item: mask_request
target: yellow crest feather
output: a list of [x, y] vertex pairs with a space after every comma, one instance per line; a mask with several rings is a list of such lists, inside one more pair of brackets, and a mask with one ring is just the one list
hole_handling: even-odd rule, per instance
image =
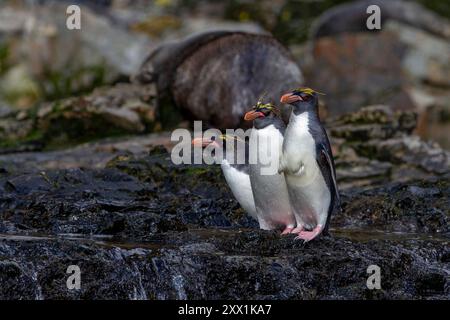
[[315, 93], [320, 95], [324, 95], [326, 94], [317, 91], [311, 88], [307, 87], [301, 87], [292, 91], [295, 91], [300, 92], [311, 95]]

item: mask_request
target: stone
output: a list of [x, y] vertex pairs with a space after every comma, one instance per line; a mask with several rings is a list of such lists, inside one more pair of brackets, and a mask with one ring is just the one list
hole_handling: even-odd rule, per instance
[[[64, 98], [73, 94], [87, 92], [100, 85], [113, 82], [124, 76], [129, 76], [137, 71], [153, 45], [151, 40], [143, 34], [137, 33], [118, 23], [114, 23], [105, 11], [92, 7], [87, 3], [81, 3], [81, 30], [69, 30], [66, 26], [66, 15], [67, 4], [53, 1], [47, 1], [31, 5], [3, 2], [0, 6], [0, 48], [5, 49], [7, 65], [10, 69], [5, 76], [0, 75], [0, 87], [6, 87], [8, 91], [0, 90], [6, 94], [11, 91], [16, 92], [26, 86], [28, 93], [31, 89], [32, 94], [18, 94], [16, 99], [23, 99], [18, 101], [12, 99], [13, 106], [21, 106], [32, 107], [34, 102]], [[28, 81], [14, 81], [9, 74], [15, 75], [19, 67], [21, 78], [27, 77]], [[23, 101], [25, 96], [33, 101]]]
[[110, 87], [100, 87], [90, 94], [79, 97], [69, 98], [41, 105], [31, 110], [10, 113], [8, 117], [0, 118], [0, 135], [8, 146], [3, 152], [12, 152], [21, 144], [36, 140], [41, 142], [39, 147], [53, 145], [74, 144], [101, 137], [150, 131], [158, 122], [155, 104], [155, 92], [151, 85], [143, 87], [127, 83], [119, 83]]
[[110, 87], [100, 87], [90, 94], [78, 97], [69, 98], [42, 104], [29, 110], [23, 110], [19, 112], [12, 108], [10, 113], [5, 111], [5, 115], [0, 118], [0, 153], [7, 153], [17, 151], [26, 148], [26, 150], [68, 144], [82, 143], [92, 139], [123, 134], [141, 133], [152, 130], [158, 123], [157, 113], [155, 105], [155, 92], [151, 85], [143, 87], [125, 83], [119, 83]]
[[130, 132], [143, 132], [145, 128], [140, 119], [139, 115], [135, 112], [129, 109], [125, 108], [120, 108], [116, 109], [110, 108], [100, 108], [98, 112], [100, 116], [105, 118], [105, 120], [118, 127], [126, 130]]
[[327, 120], [327, 127], [331, 137], [332, 146], [336, 161], [337, 179], [342, 181], [341, 187], [345, 189], [357, 186], [361, 188], [369, 188], [382, 185], [392, 181], [407, 182], [414, 178], [425, 179], [436, 174], [440, 174], [450, 171], [450, 153], [435, 143], [425, 142], [412, 133], [417, 123], [416, 114], [409, 112], [393, 111], [389, 106], [381, 105], [363, 107], [356, 112]]
[[41, 91], [37, 82], [33, 79], [31, 74], [27, 70], [26, 65], [17, 65], [7, 71], [2, 77], [0, 81], [0, 87], [1, 97], [11, 105], [15, 106], [22, 109], [31, 107], [41, 96]]
[[[0, 299], [181, 299], [448, 299], [449, 278], [446, 270], [449, 256], [450, 182], [449, 154], [438, 147], [422, 141], [411, 133], [416, 117], [409, 112], [395, 112], [385, 105], [364, 107], [355, 114], [339, 117], [326, 124], [334, 149], [342, 209], [331, 217], [331, 236], [321, 237], [307, 244], [294, 241], [293, 236], [281, 237], [278, 231], [258, 230], [258, 224], [241, 209], [229, 189], [218, 165], [173, 165], [170, 156], [170, 133], [114, 140], [109, 139], [64, 150], [0, 155], [0, 282]], [[101, 95], [104, 99], [91, 99], [90, 109], [112, 101], [122, 101], [118, 92], [125, 88], [132, 102], [136, 99], [131, 87], [122, 86]], [[66, 290], [67, 267], [76, 262], [83, 274], [81, 290]], [[382, 290], [367, 290], [367, 267], [374, 263], [382, 269]], [[380, 138], [382, 130], [390, 134]], [[294, 285], [279, 286], [288, 281]]]
[[[5, 226], [0, 237], [0, 276], [3, 282], [0, 292], [1, 299], [15, 299], [20, 296], [24, 299], [167, 299], [171, 298], [204, 299], [402, 299], [448, 298], [448, 277], [446, 271], [449, 235], [449, 175], [444, 175], [427, 181], [387, 185], [362, 191], [357, 188], [347, 190], [342, 195], [343, 212], [332, 217], [331, 237], [322, 237], [305, 245], [293, 240], [293, 236], [281, 237], [278, 232], [258, 230], [256, 222], [249, 218], [235, 202], [217, 166], [176, 166], [172, 164], [168, 153], [157, 153], [150, 156], [124, 157], [111, 161], [107, 168], [89, 169], [51, 170], [43, 172], [1, 174], [0, 179], [0, 220]], [[376, 292], [366, 289], [367, 267], [375, 263], [383, 270], [382, 289]], [[82, 290], [66, 290], [67, 266], [75, 263], [82, 269], [83, 279]], [[279, 286], [287, 281], [293, 282], [292, 286]]]
[[0, 118], [5, 118], [12, 115], [14, 112], [13, 108], [11, 107], [7, 104], [1, 101], [0, 102]]
[[[394, 19], [387, 19], [380, 31], [374, 32], [334, 33], [311, 40], [301, 49], [296, 49], [299, 64], [304, 72], [308, 85], [327, 94], [322, 99], [326, 107], [326, 114], [332, 117], [356, 111], [363, 106], [373, 104], [382, 104], [390, 106], [394, 110], [414, 110], [418, 115], [417, 132], [422, 137], [435, 138], [444, 145], [448, 145], [448, 139], [441, 133], [448, 125], [448, 121], [436, 121], [431, 124], [428, 120], [433, 108], [448, 110], [450, 105], [446, 88], [450, 85], [447, 74], [449, 74], [450, 46], [447, 38], [409, 24], [405, 24]], [[443, 31], [450, 23], [446, 22]], [[428, 14], [425, 10], [424, 15]]]
[[[149, 149], [153, 150], [153, 146], [165, 146], [170, 149], [174, 144], [170, 140], [170, 133], [154, 133], [128, 137], [118, 137], [103, 139], [98, 141], [83, 143], [74, 147], [60, 150], [56, 150], [36, 152], [30, 152], [26, 154], [18, 154], [13, 152], [26, 151], [18, 148], [2, 148], [0, 154], [0, 170], [7, 168], [9, 172], [35, 171], [63, 169], [86, 168], [104, 168], [108, 162], [117, 157], [121, 160], [122, 156], [126, 158], [132, 155], [141, 156], [147, 154]], [[31, 150], [29, 143], [27, 152]]]

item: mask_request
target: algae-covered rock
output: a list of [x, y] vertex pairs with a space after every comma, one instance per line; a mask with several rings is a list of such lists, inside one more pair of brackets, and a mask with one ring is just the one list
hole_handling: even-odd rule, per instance
[[[35, 153], [36, 160], [43, 161], [37, 167], [30, 166], [32, 155], [17, 168], [0, 169], [0, 267], [4, 285], [0, 290], [0, 298], [53, 299], [59, 298], [76, 299], [407, 299], [448, 299], [449, 280], [447, 270], [449, 251], [450, 187], [450, 171], [440, 164], [441, 174], [415, 160], [425, 161], [438, 151], [448, 158], [447, 154], [435, 146], [417, 154], [412, 147], [404, 150], [402, 161], [394, 161], [398, 155], [394, 149], [386, 148], [382, 162], [378, 153], [365, 153], [363, 146], [380, 141], [379, 136], [366, 126], [389, 128], [390, 135], [381, 141], [394, 144], [399, 139], [417, 139], [416, 148], [427, 144], [409, 134], [415, 118], [406, 113], [395, 113], [385, 106], [364, 108], [357, 114], [342, 117], [329, 124], [332, 133], [337, 131], [341, 137], [348, 128], [367, 133], [348, 141], [332, 135], [331, 140], [336, 151], [337, 177], [341, 189], [342, 211], [331, 217], [331, 237], [321, 237], [307, 244], [294, 241], [293, 236], [281, 237], [279, 232], [258, 230], [257, 223], [246, 214], [234, 199], [223, 177], [219, 166], [195, 165], [173, 165], [166, 147], [157, 147], [145, 152], [145, 141], [158, 141], [157, 137], [112, 144], [79, 147], [71, 152]], [[109, 158], [102, 155], [96, 163], [83, 162], [91, 169], [60, 169], [75, 157], [88, 153], [90, 158], [106, 148], [114, 149], [117, 155], [104, 166], [97, 165]], [[67, 266], [77, 264], [83, 273], [82, 290], [66, 290]], [[378, 265], [382, 273], [381, 290], [367, 289], [367, 268], [371, 265]], [[7, 155], [19, 159], [22, 155]], [[56, 165], [50, 166], [52, 156]], [[279, 285], [289, 282], [290, 286]]]
[[41, 147], [49, 147], [69, 145], [98, 139], [104, 137], [140, 133], [153, 130], [158, 122], [155, 104], [155, 92], [151, 85], [145, 87], [133, 85], [128, 83], [120, 83], [110, 87], [102, 87], [97, 89], [91, 94], [78, 97], [74, 97], [43, 104], [34, 109], [18, 113], [11, 112], [0, 118], [0, 136], [4, 142], [0, 145], [3, 152], [7, 152], [10, 145], [15, 145], [19, 148], [30, 141], [40, 142]]
[[[101, 240], [81, 239], [77, 240], [28, 238], [12, 240], [4, 239], [0, 245], [0, 255], [11, 257], [0, 264], [2, 277], [7, 278], [0, 290], [0, 296], [4, 299], [150, 299], [360, 299], [448, 299], [448, 278], [444, 270], [449, 250], [442, 244], [425, 240], [414, 240], [404, 243], [393, 241], [370, 241], [366, 243], [342, 238], [325, 238], [304, 246], [290, 238], [282, 238], [269, 232], [253, 231], [242, 233], [214, 231], [204, 235], [194, 231], [168, 235], [163, 242], [158, 240], [139, 246], [128, 243], [111, 243]], [[382, 271], [382, 290], [369, 290], [366, 285], [368, 265], [378, 264]], [[77, 264], [82, 272], [81, 290], [66, 290], [67, 266]], [[287, 287], [281, 283], [291, 283]]]
[[[84, 145], [67, 151], [7, 155], [0, 158], [0, 277], [4, 285], [0, 288], [0, 297], [4, 299], [187, 299], [449, 299], [448, 263], [450, 231], [449, 227], [450, 171], [444, 162], [427, 165], [433, 155], [440, 154], [448, 161], [448, 154], [436, 146], [424, 148], [427, 144], [410, 134], [415, 118], [408, 113], [394, 112], [387, 107], [372, 106], [357, 113], [339, 118], [329, 124], [337, 168], [337, 177], [341, 192], [342, 210], [331, 217], [331, 236], [319, 238], [306, 244], [293, 240], [294, 236], [281, 236], [279, 231], [258, 231], [258, 223], [245, 213], [233, 197], [218, 165], [174, 165], [170, 158], [170, 143], [148, 150], [149, 144], [166, 141], [161, 136]], [[66, 290], [67, 266], [79, 265], [83, 277], [81, 290]], [[367, 285], [367, 268], [372, 265], [380, 266], [382, 277], [380, 290], [368, 290]], [[368, 151], [367, 146], [389, 144], [398, 147], [398, 139], [417, 141], [401, 153], [395, 148], [384, 147], [383, 152]], [[9, 159], [14, 159], [18, 166], [4, 166]], [[345, 140], [347, 130], [351, 130], [353, 139]], [[383, 140], [377, 132], [390, 132]]]
[[[332, 218], [331, 237], [322, 237], [305, 245], [293, 240], [294, 236], [281, 237], [279, 232], [258, 230], [257, 224], [244, 213], [233, 198], [217, 166], [174, 166], [168, 158], [169, 154], [160, 149], [156, 154], [138, 157], [122, 156], [110, 162], [107, 169], [54, 170], [27, 174], [0, 174], [0, 226], [1, 234], [0, 255], [2, 275], [6, 280], [0, 291], [0, 297], [7, 300], [19, 297], [26, 299], [242, 299], [428, 299], [448, 298], [448, 276], [446, 270], [448, 259], [449, 175], [433, 181], [402, 184], [361, 192], [357, 188], [343, 193], [343, 212]], [[67, 267], [74, 264], [79, 266], [83, 274], [81, 290], [66, 290]], [[382, 275], [382, 290], [369, 290], [366, 285], [368, 266], [379, 265]], [[289, 282], [290, 286], [280, 285]]]
[[356, 112], [344, 115], [330, 120], [328, 125], [336, 161], [337, 178], [342, 181], [341, 189], [354, 186], [367, 187], [379, 186], [394, 181], [399, 181], [403, 182], [430, 177], [450, 171], [450, 153], [434, 143], [424, 141], [412, 133], [416, 125], [416, 114], [409, 112], [395, 112], [388, 106], [379, 105], [365, 107]]

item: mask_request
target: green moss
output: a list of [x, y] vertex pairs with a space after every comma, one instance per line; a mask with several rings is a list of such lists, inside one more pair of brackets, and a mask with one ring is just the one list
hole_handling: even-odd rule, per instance
[[350, 1], [348, 0], [326, 0], [322, 1], [288, 1], [282, 9], [277, 19], [277, 23], [272, 32], [276, 38], [280, 39], [284, 43], [290, 45], [290, 44], [301, 43], [307, 40], [313, 21], [324, 12], [332, 7]]
[[26, 137], [19, 139], [6, 139], [0, 140], [0, 149], [11, 149], [18, 148], [21, 146], [29, 144], [38, 143], [40, 144], [43, 143], [43, 136], [42, 132], [36, 129], [33, 129]]
[[262, 6], [255, 5], [255, 3], [250, 2], [246, 1], [234, 0], [230, 0], [228, 4], [225, 9], [225, 18], [234, 20], [242, 22], [255, 21], [257, 22], [267, 29], [270, 29], [270, 20], [271, 12], [266, 12]]
[[9, 50], [7, 45], [1, 45], [0, 48], [0, 75], [2, 75], [8, 70], [9, 66], [8, 60], [9, 56]]
[[263, 10], [263, 6], [258, 5], [252, 1], [232, 0], [228, 2], [225, 12], [225, 18], [243, 22], [248, 21], [254, 21], [261, 25], [266, 29], [273, 33], [273, 35], [283, 43], [288, 45], [303, 42], [307, 39], [312, 22], [321, 14], [325, 11], [334, 6], [346, 2], [350, 0], [333, 0], [311, 1], [297, 1], [293, 0], [287, 1], [278, 13], [273, 13], [269, 7]]
[[439, 14], [444, 17], [449, 18], [450, 18], [450, 3], [449, 1], [435, 0], [416, 0], [425, 7]]
[[161, 97], [158, 102], [158, 113], [157, 118], [158, 120], [166, 130], [173, 128], [176, 128], [179, 124], [184, 118], [180, 111], [169, 97]]
[[182, 24], [181, 20], [177, 16], [169, 15], [161, 15], [163, 16], [150, 17], [146, 20], [137, 23], [131, 26], [131, 29], [135, 31], [140, 32], [147, 34], [151, 37], [160, 37], [168, 31], [172, 30], [176, 30], [180, 28]]
[[[59, 148], [97, 140], [107, 137], [115, 137], [125, 135], [130, 133], [122, 129], [114, 126], [99, 115], [93, 114], [85, 114], [81, 113], [75, 117], [66, 117], [61, 109], [60, 111], [53, 114], [51, 119], [46, 123], [45, 128], [40, 128], [44, 133], [44, 139], [46, 142], [46, 149], [55, 149]], [[57, 105], [56, 110], [59, 110]]]
[[204, 174], [210, 172], [210, 168], [208, 168], [200, 166], [196, 167], [197, 166], [189, 166], [191, 167], [187, 167], [184, 169], [184, 173], [187, 175], [200, 176], [198, 175]]
[[[43, 99], [47, 101], [52, 101], [72, 96], [77, 96], [89, 93], [95, 88], [106, 84], [106, 67], [105, 63], [100, 65], [88, 66], [76, 70], [62, 69], [64, 71], [57, 71], [48, 69], [44, 71], [40, 84], [43, 95]], [[90, 79], [86, 83], [85, 79]]]
[[[320, 15], [327, 10], [337, 5], [352, 1], [350, 0], [336, 0], [304, 1], [292, 0], [286, 1], [279, 13], [274, 16], [274, 13], [270, 11], [270, 6], [265, 10], [262, 5], [257, 5], [256, 1], [234, 0], [229, 0], [225, 12], [225, 18], [238, 21], [255, 21], [271, 32], [278, 39], [286, 45], [301, 43], [307, 40], [313, 21]], [[445, 17], [450, 18], [450, 2], [438, 0], [416, 0], [421, 4], [427, 8]]]

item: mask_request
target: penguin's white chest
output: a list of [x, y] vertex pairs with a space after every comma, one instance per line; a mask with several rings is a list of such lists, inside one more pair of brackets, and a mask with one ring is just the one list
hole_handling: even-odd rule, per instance
[[279, 130], [274, 125], [270, 125], [261, 129], [252, 129], [250, 137], [250, 148], [249, 152], [250, 158], [250, 163], [261, 166], [261, 175], [273, 175], [277, 173], [279, 164], [280, 157], [282, 152], [283, 136]]
[[256, 218], [256, 211], [254, 199], [249, 175], [244, 172], [240, 171], [234, 167], [229, 164], [227, 160], [223, 160], [221, 166], [225, 179], [237, 201], [239, 202], [243, 209], [253, 217]]
[[253, 190], [254, 197], [260, 228], [269, 230], [277, 228], [281, 226], [285, 227], [295, 225], [295, 220], [290, 207], [288, 192], [284, 175], [278, 173], [279, 162], [282, 148], [283, 138], [283, 134], [272, 124], [260, 129], [252, 129], [250, 140], [250, 179]]
[[298, 180], [297, 183], [305, 185], [311, 183], [317, 176], [319, 169], [316, 159], [316, 147], [314, 139], [308, 128], [309, 124], [308, 115], [306, 112], [299, 115], [292, 114], [290, 120], [289, 124], [286, 130], [284, 143], [283, 144], [283, 161], [288, 169], [292, 172], [296, 172], [298, 167], [303, 167], [301, 174], [297, 176]]

